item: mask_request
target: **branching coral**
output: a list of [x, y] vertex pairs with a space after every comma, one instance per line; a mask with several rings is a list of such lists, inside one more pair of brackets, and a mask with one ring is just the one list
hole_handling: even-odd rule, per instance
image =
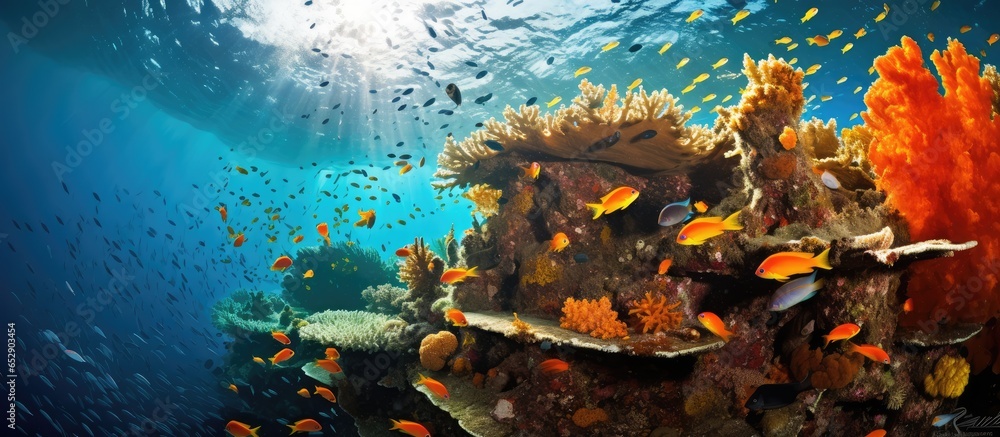
[[390, 317], [382, 314], [360, 311], [332, 311], [328, 310], [308, 316], [305, 320], [309, 323], [299, 329], [299, 335], [304, 340], [317, 342], [325, 346], [333, 346], [344, 349], [373, 352], [386, 347], [392, 338], [392, 331], [384, 329]]
[[917, 42], [904, 37], [900, 46], [890, 48], [886, 55], [875, 60], [875, 67], [880, 75], [864, 98], [869, 110], [861, 114], [872, 135], [870, 158], [879, 175], [878, 186], [888, 192], [888, 202], [902, 213], [909, 223], [911, 237], [916, 240], [944, 238], [954, 241], [979, 240], [976, 248], [912, 271], [907, 292], [914, 300], [914, 310], [903, 318], [903, 323], [933, 330], [939, 322], [955, 321], [983, 322], [1000, 311], [1000, 291], [996, 266], [992, 262], [1000, 257], [1000, 185], [993, 180], [1000, 170], [1000, 117], [991, 119], [993, 88], [988, 79], [979, 76], [979, 59], [966, 53], [965, 48], [956, 40], [950, 40], [946, 51], [933, 51], [931, 59], [938, 71], [945, 94], [939, 94], [939, 82], [925, 66]]
[[[749, 81], [740, 101], [734, 108], [719, 108], [719, 121], [726, 124], [731, 130], [739, 132], [745, 131], [753, 126], [769, 130], [765, 136], [777, 136], [784, 126], [795, 126], [804, 107], [802, 80], [804, 74], [801, 69], [796, 70], [786, 63], [769, 55], [768, 59], [755, 64], [749, 55], [744, 55], [744, 73]], [[761, 118], [768, 119], [765, 124]]]
[[267, 294], [261, 291], [253, 292], [241, 289], [215, 303], [212, 308], [212, 323], [218, 329], [235, 337], [245, 334], [268, 333], [273, 330], [283, 328], [279, 320], [285, 304], [279, 296], [272, 294]]
[[446, 331], [441, 331], [435, 334], [431, 334], [422, 339], [419, 349], [419, 357], [422, 366], [428, 370], [437, 371], [445, 367], [448, 357], [458, 348], [458, 341], [453, 333]]
[[585, 408], [580, 408], [572, 415], [572, 421], [578, 426], [582, 428], [586, 428], [596, 423], [607, 421], [608, 417], [607, 413], [601, 408], [595, 408], [591, 409]]
[[522, 268], [526, 272], [521, 275], [520, 281], [522, 285], [533, 284], [543, 286], [558, 280], [562, 273], [562, 266], [551, 259], [544, 253], [542, 253], [529, 259]]
[[402, 313], [401, 317], [411, 323], [421, 320], [427, 320], [431, 312], [431, 306], [439, 299], [445, 296], [445, 292], [441, 289], [439, 279], [444, 270], [445, 263], [431, 251], [422, 238], [418, 238], [408, 248], [410, 253], [399, 266], [399, 280], [407, 284], [407, 293], [403, 298]]
[[924, 387], [926, 392], [931, 396], [939, 396], [947, 398], [956, 398], [961, 395], [969, 381], [970, 365], [963, 357], [942, 356], [936, 364], [933, 373], [926, 376], [924, 380]]
[[821, 349], [810, 349], [808, 344], [804, 343], [794, 350], [792, 354], [790, 367], [793, 377], [797, 380], [801, 380], [808, 376], [813, 387], [820, 389], [836, 389], [845, 387], [852, 381], [864, 363], [865, 357], [856, 353], [850, 353], [846, 355], [835, 353], [824, 355]]
[[683, 319], [683, 312], [679, 311], [670, 311], [681, 305], [680, 301], [668, 305], [666, 297], [660, 295], [658, 300], [652, 296], [652, 294], [647, 292], [642, 300], [632, 303], [632, 307], [627, 314], [632, 315], [636, 315], [642, 328], [642, 332], [646, 333], [652, 330], [654, 334], [661, 331], [665, 331], [679, 327]]
[[606, 297], [596, 300], [583, 299], [578, 301], [571, 297], [566, 300], [562, 311], [564, 315], [560, 319], [560, 327], [591, 335], [596, 338], [608, 339], [627, 336], [626, 325], [618, 319], [618, 313], [612, 310], [610, 300]]
[[713, 156], [715, 137], [710, 130], [700, 126], [684, 126], [692, 115], [676, 105], [677, 99], [664, 90], [648, 94], [643, 90], [627, 93], [620, 98], [615, 85], [609, 90], [583, 79], [579, 86], [581, 93], [569, 107], [564, 107], [551, 114], [541, 115], [539, 106], [522, 106], [516, 110], [509, 106], [503, 111], [504, 123], [491, 118], [484, 123], [484, 128], [459, 143], [449, 137], [438, 159], [439, 168], [435, 176], [444, 180], [433, 184], [439, 188], [467, 185], [474, 179], [471, 174], [477, 162], [494, 156], [498, 153], [485, 145], [486, 141], [497, 141], [504, 149], [504, 153], [512, 151], [564, 159], [576, 159], [608, 162], [626, 167], [667, 174], [683, 174]]
[[[360, 309], [364, 307], [364, 302], [361, 298], [361, 291], [370, 286], [393, 282], [392, 268], [382, 260], [381, 256], [373, 249], [345, 243], [338, 243], [328, 246], [305, 247], [299, 250], [296, 255], [295, 260], [282, 279], [282, 296], [295, 306], [314, 312], [329, 309]], [[312, 277], [306, 278], [304, 274], [310, 270], [314, 271]]]
[[485, 219], [496, 215], [499, 211], [499, 200], [502, 195], [502, 190], [492, 188], [486, 184], [476, 184], [461, 195], [474, 203], [475, 207], [471, 214], [480, 213]]

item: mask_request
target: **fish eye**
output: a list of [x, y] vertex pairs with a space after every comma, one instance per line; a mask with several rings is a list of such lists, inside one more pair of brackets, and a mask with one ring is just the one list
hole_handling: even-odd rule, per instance
[[765, 271], [766, 270], [762, 268], [758, 270], [758, 274], [759, 273], [763, 274]]
[[686, 235], [683, 234], [679, 236], [680, 240], [685, 240], [687, 239]]
[[631, 193], [629, 194], [636, 194], [636, 190], [631, 190]]

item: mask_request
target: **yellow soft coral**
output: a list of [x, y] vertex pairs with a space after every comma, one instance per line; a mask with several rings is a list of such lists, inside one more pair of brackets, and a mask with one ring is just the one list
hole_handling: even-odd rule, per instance
[[562, 266], [549, 258], [543, 253], [534, 257], [527, 261], [523, 267], [526, 273], [521, 276], [520, 281], [522, 285], [533, 284], [543, 286], [556, 281], [562, 274]]
[[591, 335], [596, 338], [604, 339], [626, 337], [627, 335], [626, 325], [618, 319], [618, 314], [611, 307], [611, 302], [607, 297], [603, 297], [599, 300], [591, 300], [585, 299], [577, 300], [571, 297], [566, 299], [562, 312], [564, 316], [560, 318], [560, 327]]
[[[755, 63], [749, 56], [745, 54], [743, 71], [749, 82], [738, 104], [732, 107], [722, 108], [718, 111], [720, 115], [717, 122], [717, 129], [720, 123], [737, 132], [745, 131], [752, 126], [765, 127], [774, 130], [764, 133], [769, 136], [777, 134], [781, 125], [788, 125], [798, 121], [804, 106], [802, 79], [805, 75], [801, 69], [795, 69], [784, 61], [771, 55], [765, 60]], [[759, 119], [766, 118], [766, 122]]]
[[514, 196], [514, 197], [511, 201], [511, 205], [514, 211], [521, 215], [528, 213], [534, 204], [534, 186], [528, 185]]
[[519, 319], [517, 313], [513, 313], [514, 319], [511, 324], [518, 334], [529, 334], [533, 332], [531, 325]]
[[399, 280], [407, 284], [410, 290], [423, 290], [432, 288], [438, 284], [438, 277], [434, 276], [435, 270], [433, 263], [436, 254], [430, 250], [429, 246], [425, 244], [423, 238], [417, 238], [413, 244], [407, 247], [410, 253], [400, 266], [398, 275]]
[[947, 398], [957, 398], [962, 394], [966, 385], [968, 384], [970, 371], [970, 365], [963, 357], [942, 356], [936, 364], [933, 373], [926, 376], [924, 380], [925, 390], [930, 396], [939, 396]]
[[419, 350], [419, 356], [421, 364], [424, 368], [433, 371], [438, 371], [445, 367], [448, 357], [458, 348], [458, 341], [454, 334], [447, 331], [440, 331], [440, 332], [426, 336], [421, 342]]
[[664, 296], [659, 296], [659, 300], [653, 298], [652, 294], [647, 292], [644, 299], [632, 303], [632, 307], [629, 311], [628, 315], [636, 315], [642, 328], [642, 332], [647, 333], [651, 328], [654, 334], [661, 331], [665, 331], [679, 327], [683, 319], [683, 313], [670, 311], [680, 306], [681, 302], [678, 302], [668, 305]]
[[608, 416], [605, 411], [601, 408], [587, 409], [589, 408], [580, 408], [572, 416], [573, 423], [582, 428], [586, 428], [598, 422], [603, 422], [608, 420]]
[[486, 218], [496, 215], [499, 211], [499, 200], [502, 195], [502, 191], [498, 189], [493, 189], [487, 184], [477, 184], [461, 195], [475, 204], [472, 214], [479, 213]]

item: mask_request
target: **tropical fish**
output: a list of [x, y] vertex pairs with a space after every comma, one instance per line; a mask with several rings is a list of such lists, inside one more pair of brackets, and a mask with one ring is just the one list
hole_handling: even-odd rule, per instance
[[691, 114], [699, 112], [702, 109], [698, 106], [693, 106], [689, 111]]
[[274, 365], [285, 361], [289, 359], [294, 355], [294, 351], [288, 348], [284, 348], [278, 352], [272, 357], [268, 360]]
[[226, 207], [223, 205], [216, 207], [217, 211], [219, 211], [221, 218], [224, 224], [227, 220], [228, 215]]
[[728, 95], [722, 99], [721, 103], [724, 103], [728, 101], [732, 98], [732, 95]]
[[913, 300], [912, 298], [908, 298], [904, 301], [903, 308], [904, 312], [907, 313], [911, 312], [913, 309]]
[[842, 84], [842, 83], [846, 82], [847, 78], [846, 76], [844, 77], [840, 77], [842, 78], [838, 79], [836, 83], [838, 84]]
[[667, 51], [672, 45], [672, 43], [668, 42], [667, 42], [659, 49], [658, 53], [661, 55]]
[[713, 100], [717, 96], [713, 93], [703, 97], [702, 102], [707, 102]]
[[586, 204], [586, 206], [594, 211], [593, 219], [597, 219], [600, 215], [609, 213], [627, 208], [639, 195], [639, 191], [627, 186], [623, 186], [613, 190], [601, 198], [601, 203]]
[[579, 68], [574, 72], [574, 78], [587, 73], [591, 71], [591, 67], [584, 66]]
[[821, 279], [817, 281], [816, 278], [817, 272], [813, 272], [811, 276], [799, 278], [788, 282], [780, 287], [772, 296], [768, 307], [769, 311], [784, 311], [814, 296], [819, 289], [823, 287], [824, 281]]
[[842, 53], [846, 53], [846, 52], [851, 50], [853, 47], [854, 46], [853, 43], [848, 43], [841, 49]]
[[689, 23], [695, 20], [703, 15], [704, 11], [700, 9], [697, 9], [690, 14], [685, 21]]
[[833, 97], [828, 95], [824, 95], [820, 97], [820, 99], [823, 103], [824, 102], [831, 100]]
[[561, 97], [558, 96], [546, 103], [547, 107], [551, 108], [553, 106], [557, 104], [561, 101]]
[[330, 244], [329, 230], [326, 221], [317, 225], [316, 229], [320, 236], [324, 238], [326, 245], [329, 246]]
[[786, 49], [788, 51], [790, 51], [798, 47], [800, 45], [797, 43], [793, 43], [789, 45], [788, 45]]
[[842, 35], [843, 31], [839, 29], [836, 29], [827, 35], [827, 40], [832, 40]]
[[661, 211], [658, 218], [658, 224], [661, 226], [670, 226], [687, 221], [695, 215], [691, 210], [690, 206], [690, 198], [684, 201], [676, 202], [666, 205]]
[[606, 52], [615, 48], [619, 45], [619, 41], [613, 41], [604, 45], [601, 49], [602, 52]]
[[336, 397], [331, 390], [325, 387], [315, 386], [315, 391], [312, 393], [319, 395], [328, 401], [332, 403], [336, 403], [337, 401]]
[[932, 11], [936, 10], [939, 6], [940, 4], [940, 0], [935, 0], [932, 4], [930, 8], [931, 12]]
[[937, 427], [941, 427], [946, 425], [964, 414], [965, 410], [963, 409], [956, 413], [947, 414], [939, 415], [935, 416], [932, 421], [932, 426]]
[[342, 367], [338, 364], [336, 360], [326, 359], [316, 359], [314, 362], [316, 366], [321, 368], [332, 374], [339, 374], [343, 373]]
[[228, 422], [226, 426], [226, 431], [235, 437], [258, 437], [257, 431], [259, 430], [259, 426], [255, 428], [250, 428], [250, 425], [236, 421], [237, 420], [233, 420]]
[[402, 257], [409, 257], [412, 253], [407, 247], [403, 247], [403, 248], [398, 249], [395, 251], [395, 255]]
[[455, 308], [450, 308], [445, 313], [445, 319], [452, 322], [453, 326], [464, 327], [468, 325], [467, 320], [463, 312]]
[[722, 57], [724, 58], [721, 58], [715, 63], [711, 65], [713, 69], [717, 69], [722, 66], [726, 64], [728, 62], [728, 58]]
[[248, 171], [244, 168], [239, 166], [236, 166], [234, 167], [237, 172], [243, 175], [248, 175]]
[[779, 39], [775, 40], [775, 44], [787, 44], [793, 41], [792, 40], [790, 37], [786, 36]]
[[228, 389], [238, 394], [239, 392], [238, 387], [234, 384], [230, 383]]
[[447, 284], [455, 284], [463, 281], [468, 277], [479, 277], [476, 273], [477, 266], [470, 269], [460, 268], [454, 268], [446, 270], [441, 276], [440, 281]]
[[724, 220], [720, 217], [706, 217], [695, 219], [682, 228], [677, 237], [675, 242], [685, 245], [698, 245], [702, 244], [708, 239], [723, 234], [724, 231], [731, 230], [738, 230], [743, 229], [739, 222], [739, 217], [740, 211], [737, 211]]
[[697, 319], [711, 332], [720, 337], [726, 342], [728, 342], [733, 333], [726, 329], [725, 325], [721, 319], [715, 314], [711, 312], [705, 312], [698, 314]]
[[271, 331], [271, 335], [275, 340], [284, 345], [288, 345], [292, 342], [287, 335], [280, 331]]
[[702, 73], [694, 79], [693, 82], [695, 84], [702, 82], [710, 78], [710, 75], [707, 73]]
[[449, 83], [446, 87], [445, 91], [449, 98], [459, 106], [461, 105], [462, 99], [460, 90], [457, 85], [453, 83]]
[[822, 64], [815, 64], [811, 66], [805, 71], [805, 75], [810, 75], [815, 74], [818, 70], [822, 68]]
[[814, 7], [808, 10], [801, 19], [801, 23], [804, 23], [814, 17], [818, 12], [818, 8]]
[[638, 86], [642, 83], [642, 79], [641, 78], [637, 78], [627, 87], [627, 91], [630, 91]]
[[524, 173], [523, 175], [527, 177], [531, 177], [533, 179], [537, 179], [540, 173], [540, 164], [537, 162], [532, 162], [529, 166], [525, 167], [521, 167]]
[[691, 91], [695, 89], [696, 85], [695, 84], [691, 84], [682, 90], [682, 94], [686, 94], [686, 93]]
[[703, 213], [707, 211], [708, 209], [708, 205], [703, 201], [699, 201], [694, 204], [694, 206], [695, 210], [699, 213]]
[[304, 236], [302, 235], [298, 235], [293, 238], [293, 243], [300, 243], [302, 240], [303, 242]]
[[299, 395], [305, 398], [310, 398], [311, 396], [307, 389], [303, 388], [295, 392]]
[[398, 430], [413, 437], [429, 437], [431, 436], [428, 430], [422, 425], [418, 423], [405, 420], [399, 420], [399, 421], [390, 419], [393, 426], [390, 430]]
[[853, 92], [855, 95], [863, 89], [861, 86], [857, 86]]
[[889, 11], [889, 7], [885, 2], [883, 6], [884, 11], [877, 16], [876, 17], [874, 21], [879, 22], [885, 19]]
[[972, 27], [968, 25], [964, 25], [959, 29], [960, 31], [960, 33], [965, 33], [971, 30], [972, 28]]
[[765, 384], [758, 387], [744, 405], [747, 409], [756, 411], [776, 409], [784, 407], [793, 403], [800, 392], [813, 388], [812, 387], [808, 377], [802, 381], [795, 383], [773, 384]]
[[861, 328], [857, 325], [852, 323], [846, 323], [838, 326], [831, 330], [829, 334], [822, 336], [825, 341], [824, 348], [828, 347], [832, 341], [848, 340], [858, 334]]
[[855, 38], [858, 39], [866, 35], [867, 33], [866, 29], [865, 28], [861, 28], [856, 32], [854, 34]]
[[677, 69], [679, 69], [686, 65], [690, 60], [688, 57], [684, 57], [686, 58], [681, 59], [676, 66]]
[[999, 40], [1000, 40], [1000, 34], [994, 33], [988, 37], [987, 42], [989, 45], [993, 45], [995, 43]]
[[828, 38], [823, 35], [817, 35], [813, 37], [807, 37], [806, 40], [810, 45], [826, 46], [829, 42]]
[[549, 359], [544, 361], [539, 364], [539, 368], [544, 374], [551, 375], [569, 370], [569, 364], [563, 360], [557, 359]]
[[241, 233], [237, 234], [234, 240], [233, 245], [235, 247], [240, 247], [245, 243], [246, 239], [245, 235], [241, 232]]
[[270, 268], [273, 271], [283, 271], [292, 265], [292, 259], [289, 257], [284, 255], [279, 257], [275, 260]]
[[886, 352], [877, 346], [865, 344], [861, 345], [857, 345], [853, 343], [850, 344], [849, 350], [860, 354], [873, 361], [880, 362], [886, 364], [890, 364], [890, 357]]
[[301, 432], [314, 432], [322, 430], [322, 426], [318, 422], [313, 419], [304, 419], [297, 421], [292, 425], [287, 425], [291, 430], [290, 435]]
[[858, 113], [852, 113], [852, 114], [849, 118], [849, 120], [853, 120], [858, 117]]
[[413, 169], [413, 167], [411, 164], [407, 163], [399, 170], [399, 175], [403, 175], [407, 173]]
[[336, 348], [332, 347], [328, 347], [325, 351], [325, 355], [326, 359], [334, 360], [338, 360], [340, 358], [340, 354], [338, 350]]
[[422, 374], [419, 374], [419, 379], [416, 384], [421, 384], [428, 388], [431, 392], [440, 397], [444, 399], [449, 399], [450, 396], [446, 387], [440, 382], [431, 378], [426, 377]]
[[365, 211], [359, 209], [358, 213], [361, 218], [353, 224], [355, 227], [359, 227], [366, 226], [370, 229], [374, 226], [376, 218], [375, 213], [373, 209]]
[[877, 429], [868, 433], [865, 437], [885, 437], [887, 433], [884, 429]]
[[775, 279], [782, 282], [788, 280], [790, 276], [797, 274], [810, 273], [815, 268], [820, 268], [828, 270], [832, 269], [828, 260], [830, 248], [829, 248], [814, 257], [812, 253], [804, 252], [783, 252], [772, 255], [765, 259], [755, 272], [757, 276], [767, 279]]
[[567, 235], [563, 231], [555, 234], [549, 242], [549, 251], [561, 252], [564, 248], [568, 246], [570, 242]]
[[750, 11], [743, 9], [745, 10], [740, 10], [731, 20], [732, 24], [734, 25], [745, 18], [750, 15]]
[[935, 42], [934, 41], [935, 38], [933, 33], [929, 33], [926, 35], [927, 39], [931, 42]]
[[256, 356], [254, 356], [252, 361], [259, 364], [266, 364], [264, 360], [260, 357]]
[[303, 278], [306, 279], [314, 277], [314, 272], [312, 269], [308, 269], [303, 275]]
[[660, 275], [664, 275], [668, 270], [672, 264], [672, 260], [670, 259], [665, 259], [659, 264], [658, 269], [658, 274]]

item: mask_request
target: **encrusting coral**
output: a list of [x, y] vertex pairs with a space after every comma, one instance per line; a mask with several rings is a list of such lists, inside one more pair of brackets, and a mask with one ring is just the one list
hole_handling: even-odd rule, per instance
[[596, 300], [583, 299], [577, 300], [571, 297], [566, 299], [562, 311], [564, 315], [560, 318], [560, 327], [591, 335], [596, 338], [604, 339], [626, 337], [627, 333], [626, 325], [618, 319], [618, 314], [611, 307], [611, 302], [606, 296]]
[[[934, 51], [930, 57], [941, 78], [941, 82], [925, 67], [921, 52], [915, 40], [904, 37], [902, 43], [874, 61], [880, 76], [864, 97], [869, 109], [861, 115], [872, 135], [870, 158], [879, 176], [876, 184], [888, 193], [888, 203], [899, 210], [907, 220], [911, 237], [915, 240], [942, 238], [958, 241], [978, 240], [979, 246], [949, 258], [927, 262], [912, 270], [906, 293], [913, 299], [913, 310], [902, 318], [903, 324], [936, 330], [938, 323], [954, 321], [983, 322], [1000, 312], [1000, 290], [995, 260], [1000, 258], [1000, 185], [993, 180], [1000, 171], [1000, 117], [992, 118], [994, 89], [987, 78], [979, 76], [980, 64], [957, 40], [950, 40], [946, 51]], [[944, 95], [939, 94], [939, 86], [944, 88]]]
[[325, 346], [333, 346], [347, 350], [355, 350], [373, 352], [387, 347], [394, 335], [393, 330], [387, 329], [387, 324], [390, 320], [389, 316], [382, 314], [360, 311], [333, 311], [329, 310], [311, 315], [306, 318], [307, 324], [298, 329], [299, 334], [302, 339], [319, 343]]
[[608, 417], [607, 413], [601, 408], [595, 408], [591, 409], [587, 408], [580, 408], [573, 414], [572, 419], [574, 424], [582, 428], [587, 428], [597, 423], [607, 421]]
[[802, 380], [808, 376], [813, 387], [819, 389], [836, 389], [845, 387], [852, 381], [864, 363], [865, 357], [856, 353], [849, 353], [845, 355], [834, 353], [825, 356], [820, 349], [810, 349], [808, 344], [802, 344], [792, 353], [790, 369], [793, 377], [797, 380]]
[[526, 273], [522, 275], [520, 281], [522, 285], [531, 284], [542, 286], [549, 284], [556, 281], [561, 277], [563, 269], [561, 265], [548, 257], [545, 253], [541, 253], [525, 262], [524, 268]]
[[496, 215], [499, 211], [499, 204], [498, 202], [502, 195], [502, 191], [497, 189], [492, 188], [487, 184], [476, 184], [467, 190], [462, 196], [473, 202], [475, 206], [471, 214], [480, 213], [485, 219]]
[[924, 380], [924, 388], [928, 395], [935, 396], [939, 396], [947, 398], [957, 398], [963, 393], [965, 386], [969, 383], [970, 365], [963, 357], [942, 356], [935, 365], [933, 373], [926, 376]]
[[419, 357], [421, 365], [428, 370], [437, 371], [444, 368], [449, 357], [458, 348], [458, 341], [455, 335], [447, 331], [440, 331], [439, 333], [428, 335], [421, 340], [419, 350]]
[[674, 329], [680, 326], [683, 319], [683, 312], [679, 311], [670, 311], [680, 306], [681, 301], [671, 304], [667, 304], [667, 300], [665, 296], [660, 295], [658, 300], [653, 297], [651, 293], [647, 292], [644, 298], [638, 301], [634, 301], [631, 308], [628, 313], [637, 317], [642, 328], [642, 333], [648, 333], [651, 329], [654, 334], [663, 331]]
[[[492, 118], [484, 123], [484, 127], [459, 143], [449, 136], [438, 159], [439, 168], [435, 176], [443, 181], [433, 184], [439, 188], [467, 185], [475, 179], [472, 174], [476, 163], [502, 153], [516, 152], [557, 158], [607, 162], [652, 173], [683, 174], [713, 156], [716, 138], [710, 130], [700, 126], [685, 126], [691, 115], [676, 104], [677, 98], [662, 90], [647, 94], [644, 89], [637, 92], [628, 91], [620, 98], [615, 84], [609, 91], [584, 79], [579, 85], [581, 92], [569, 107], [562, 107], [554, 113], [542, 116], [538, 105], [522, 106], [516, 110], [507, 105], [503, 113], [505, 123]], [[487, 146], [487, 141], [496, 142], [504, 151], [498, 151]]]

